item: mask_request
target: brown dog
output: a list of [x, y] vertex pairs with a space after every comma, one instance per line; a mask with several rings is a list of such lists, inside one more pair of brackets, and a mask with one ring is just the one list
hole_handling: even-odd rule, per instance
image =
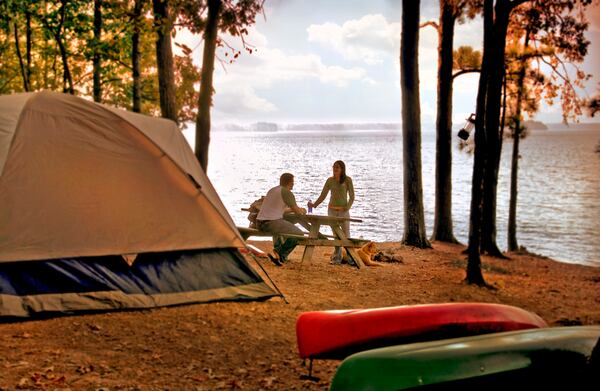
[[384, 265], [374, 262], [373, 259], [374, 255], [377, 254], [378, 250], [374, 242], [367, 242], [364, 246], [357, 250], [357, 252], [364, 264], [368, 266], [382, 266]]

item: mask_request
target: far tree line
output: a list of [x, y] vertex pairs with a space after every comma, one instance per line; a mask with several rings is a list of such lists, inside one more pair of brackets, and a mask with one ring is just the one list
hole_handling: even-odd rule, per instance
[[[595, 0], [440, 0], [440, 19], [419, 24], [420, 0], [403, 0], [400, 64], [401, 68], [405, 218], [403, 243], [420, 247], [431, 247], [425, 229], [422, 191], [418, 54], [419, 29], [433, 27], [438, 33], [438, 72], [435, 215], [432, 240], [456, 243], [452, 219], [452, 86], [455, 79], [466, 73], [478, 72], [480, 76], [475, 110], [474, 158], [468, 251], [467, 282], [484, 285], [480, 257], [482, 253], [503, 257], [496, 242], [496, 205], [499, 162], [503, 139], [510, 136], [513, 140], [508, 250], [517, 250], [516, 217], [519, 140], [527, 135], [522, 116], [537, 112], [541, 101], [559, 99], [565, 121], [576, 119], [587, 105], [592, 115], [598, 111], [599, 96], [584, 102], [576, 91], [590, 77], [579, 68], [587, 52], [589, 41], [583, 36], [588, 27], [584, 12]], [[180, 124], [194, 120], [196, 128], [195, 152], [202, 168], [207, 170], [215, 61], [229, 63], [242, 54], [222, 38], [224, 34], [241, 40], [243, 49], [251, 54], [254, 48], [243, 39], [263, 9], [264, 0], [6, 0], [0, 3], [0, 94], [48, 89], [92, 97], [95, 101], [138, 112], [168, 118]], [[484, 20], [482, 53], [469, 47], [453, 48], [455, 24], [481, 16]], [[194, 65], [192, 48], [172, 41], [181, 28], [203, 37], [202, 69]], [[224, 49], [224, 59], [216, 55], [218, 46]], [[174, 44], [182, 54], [173, 54]]]

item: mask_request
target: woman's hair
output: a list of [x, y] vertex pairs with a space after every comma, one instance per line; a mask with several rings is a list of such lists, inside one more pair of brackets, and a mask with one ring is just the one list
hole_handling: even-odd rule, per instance
[[339, 166], [341, 170], [340, 178], [339, 179], [339, 183], [342, 184], [345, 182], [347, 176], [346, 175], [346, 169], [345, 164], [343, 161], [339, 160], [335, 162], [334, 161], [334, 166]]

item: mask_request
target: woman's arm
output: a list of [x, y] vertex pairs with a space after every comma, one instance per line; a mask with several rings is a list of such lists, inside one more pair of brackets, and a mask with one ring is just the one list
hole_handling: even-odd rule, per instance
[[317, 200], [313, 203], [313, 207], [317, 208], [316, 207], [323, 202], [327, 195], [329, 191], [329, 180], [331, 179], [328, 179], [325, 184], [320, 195]]
[[349, 210], [351, 207], [355, 199], [355, 194], [353, 185], [352, 181], [350, 177], [347, 177], [347, 189], [349, 197], [348, 205], [347, 206], [346, 210]]

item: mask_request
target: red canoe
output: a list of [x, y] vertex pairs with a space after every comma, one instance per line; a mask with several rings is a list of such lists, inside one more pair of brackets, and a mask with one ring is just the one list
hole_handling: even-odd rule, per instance
[[535, 314], [520, 308], [506, 305], [483, 303], [445, 303], [433, 304], [381, 308], [307, 312], [300, 314], [297, 320], [296, 329], [300, 358], [323, 359], [342, 359], [357, 352], [380, 347], [409, 343], [461, 337], [497, 332], [548, 327], [545, 321]]

